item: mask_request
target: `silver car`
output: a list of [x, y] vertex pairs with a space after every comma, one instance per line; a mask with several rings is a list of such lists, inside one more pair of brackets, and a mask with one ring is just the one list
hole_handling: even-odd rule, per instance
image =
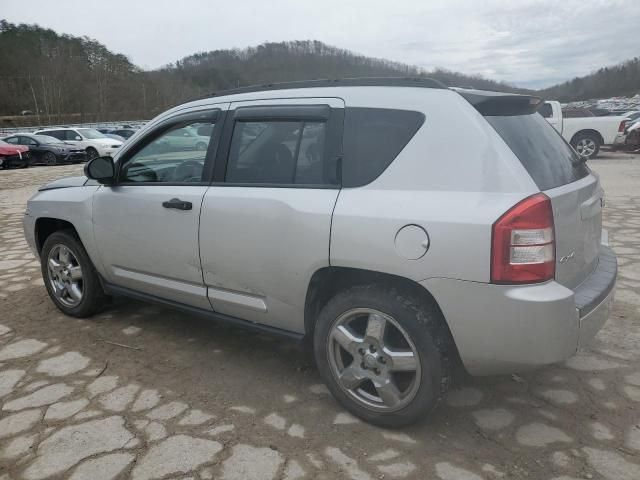
[[[423, 419], [442, 397], [450, 382], [453, 366], [460, 364], [473, 376], [520, 371], [562, 361], [591, 339], [608, 319], [618, 266], [600, 224], [604, 196], [598, 178], [536, 110], [542, 102], [536, 97], [447, 88], [429, 79], [350, 79], [339, 81], [317, 81], [241, 89], [178, 106], [155, 118], [111, 157], [96, 158], [85, 166], [86, 177], [62, 179], [43, 187], [30, 199], [24, 219], [26, 239], [41, 261], [46, 288], [57, 307], [69, 316], [86, 317], [101, 310], [110, 295], [123, 295], [164, 304], [227, 323], [308, 340], [323, 379], [336, 399], [353, 414], [380, 426], [401, 426]], [[207, 141], [206, 148], [184, 149], [166, 140], [185, 128]]]

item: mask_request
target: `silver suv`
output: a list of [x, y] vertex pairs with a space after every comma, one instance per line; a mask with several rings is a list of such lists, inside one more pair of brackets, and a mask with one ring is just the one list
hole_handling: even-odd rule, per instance
[[[608, 318], [618, 265], [600, 226], [603, 195], [598, 178], [538, 112], [540, 98], [469, 90], [453, 90], [427, 79], [353, 79], [274, 85], [227, 92], [173, 108], [150, 122], [111, 157], [96, 158], [85, 166], [86, 177], [62, 179], [44, 187], [29, 201], [24, 222], [27, 241], [41, 259], [46, 288], [57, 307], [68, 315], [83, 317], [99, 312], [110, 295], [118, 294], [159, 303], [230, 324], [310, 340], [321, 376], [337, 400], [353, 414], [380, 426], [400, 426], [422, 419], [436, 405], [450, 382], [452, 366], [459, 362], [474, 376], [518, 371], [562, 361], [594, 336]], [[180, 140], [175, 131], [190, 133], [207, 142], [206, 149]]]

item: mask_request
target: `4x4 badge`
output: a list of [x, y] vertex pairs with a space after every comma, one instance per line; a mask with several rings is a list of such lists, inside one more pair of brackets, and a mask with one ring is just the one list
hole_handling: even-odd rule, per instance
[[575, 257], [575, 251], [573, 251], [568, 255], [564, 256], [560, 258], [559, 262], [561, 263], [565, 263]]

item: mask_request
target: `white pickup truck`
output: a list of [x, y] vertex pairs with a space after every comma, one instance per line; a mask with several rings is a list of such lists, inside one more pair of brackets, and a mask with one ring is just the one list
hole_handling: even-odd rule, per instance
[[564, 118], [560, 102], [556, 101], [547, 101], [537, 110], [563, 137], [577, 152], [583, 158], [592, 158], [596, 157], [602, 145], [613, 145], [624, 144], [626, 136], [624, 130], [628, 119], [621, 116], [613, 116]]

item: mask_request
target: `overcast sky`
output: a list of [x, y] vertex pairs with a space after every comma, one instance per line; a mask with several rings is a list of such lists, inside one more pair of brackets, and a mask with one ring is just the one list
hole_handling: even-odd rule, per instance
[[155, 68], [199, 51], [251, 46], [270, 41], [314, 39], [359, 53], [403, 62], [429, 69], [440, 67], [469, 74], [477, 74], [523, 87], [538, 88], [586, 74], [602, 66], [612, 65], [640, 54], [640, 0], [315, 0], [286, 1], [282, 0], [115, 0], [103, 1], [69, 0], [0, 0], [0, 17], [15, 23], [34, 23], [73, 35], [84, 35], [97, 39], [113, 51], [127, 55], [134, 63], [146, 69]]

